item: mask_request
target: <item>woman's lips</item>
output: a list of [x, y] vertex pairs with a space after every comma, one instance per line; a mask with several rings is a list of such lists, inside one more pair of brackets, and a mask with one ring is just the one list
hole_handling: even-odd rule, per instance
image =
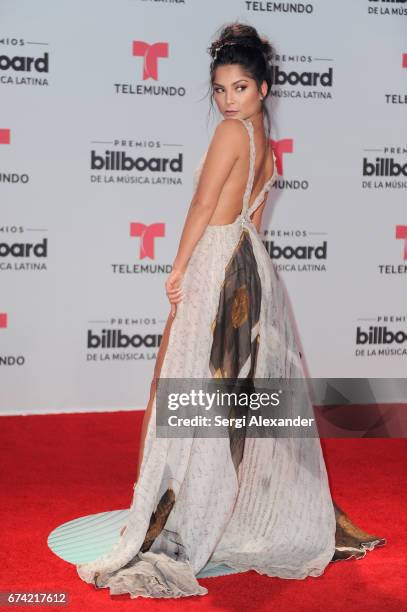
[[226, 109], [225, 114], [233, 114], [239, 112], [236, 110], [227, 110]]

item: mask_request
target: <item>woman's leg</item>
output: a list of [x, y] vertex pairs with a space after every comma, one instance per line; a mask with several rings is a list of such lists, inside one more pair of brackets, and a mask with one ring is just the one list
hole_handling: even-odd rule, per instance
[[143, 456], [145, 439], [151, 415], [152, 407], [156, 391], [157, 383], [160, 376], [162, 365], [167, 349], [171, 326], [174, 319], [170, 314], [168, 317], [163, 333], [159, 349], [156, 360], [153, 377], [150, 388], [150, 395], [147, 407], [144, 415], [141, 432], [140, 441], [140, 445], [135, 485], [138, 480]]
[[[166, 353], [171, 326], [175, 318], [169, 314], [163, 333], [159, 349], [156, 360], [153, 377], [150, 387], [150, 395], [147, 407], [143, 419], [140, 438], [140, 445], [137, 470], [136, 475], [136, 479], [134, 486], [135, 488], [139, 477], [141, 464], [143, 459], [145, 439], [151, 415], [152, 407], [156, 391], [157, 381], [160, 376], [162, 364]], [[120, 536], [124, 533], [126, 526], [124, 526], [120, 532]]]

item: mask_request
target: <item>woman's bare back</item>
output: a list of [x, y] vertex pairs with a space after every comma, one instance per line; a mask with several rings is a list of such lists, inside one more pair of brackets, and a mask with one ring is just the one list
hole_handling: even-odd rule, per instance
[[[223, 186], [215, 209], [209, 221], [208, 225], [224, 225], [233, 223], [242, 210], [242, 206], [244, 193], [246, 187], [249, 170], [249, 158], [250, 144], [246, 128], [242, 124], [243, 135], [243, 145], [240, 150], [240, 154]], [[262, 125], [254, 126], [255, 162], [255, 167], [254, 180], [251, 195], [249, 201], [249, 207], [259, 194], [268, 179], [273, 176], [274, 170], [274, 162], [272, 150]]]

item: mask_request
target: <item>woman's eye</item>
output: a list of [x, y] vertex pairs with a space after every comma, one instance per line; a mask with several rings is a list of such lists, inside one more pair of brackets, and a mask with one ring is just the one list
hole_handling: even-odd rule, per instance
[[[237, 85], [236, 90], [240, 91], [244, 91], [247, 87], [248, 86], [238, 86]], [[214, 92], [216, 93], [220, 93], [224, 92], [223, 88], [214, 88]]]

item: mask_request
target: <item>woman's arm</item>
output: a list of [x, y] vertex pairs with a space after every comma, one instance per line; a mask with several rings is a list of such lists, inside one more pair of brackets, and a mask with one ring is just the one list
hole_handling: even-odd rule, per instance
[[260, 229], [262, 216], [268, 196], [269, 192], [267, 191], [262, 202], [257, 208], [251, 217], [252, 222], [255, 226], [258, 233], [260, 232]]
[[173, 265], [173, 269], [184, 273], [189, 260], [197, 243], [201, 237], [215, 209], [224, 184], [239, 156], [239, 152], [247, 145], [247, 138], [246, 129], [240, 121], [233, 119], [224, 119], [217, 126], [210, 144], [195, 193], [192, 199], [181, 236], [178, 250]]

